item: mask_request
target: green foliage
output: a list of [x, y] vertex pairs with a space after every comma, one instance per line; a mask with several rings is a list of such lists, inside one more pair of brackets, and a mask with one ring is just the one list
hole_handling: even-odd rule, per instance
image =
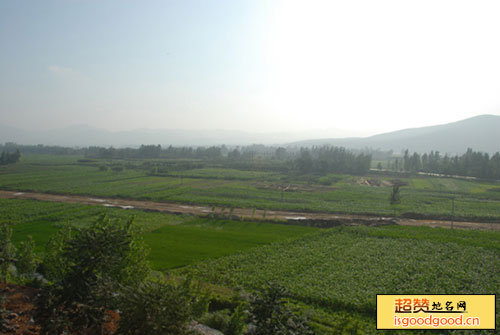
[[126, 222], [108, 219], [105, 215], [101, 217], [88, 227], [75, 229], [75, 234], [68, 238], [68, 234], [62, 234], [52, 245], [57, 249], [52, 252], [62, 258], [61, 264], [67, 266], [64, 270], [54, 276], [56, 280], [54, 285], [43, 290], [38, 301], [37, 317], [42, 327], [42, 333], [47, 334], [55, 333], [59, 334], [69, 329], [86, 329], [96, 333], [100, 330], [106, 319], [105, 310], [113, 308], [116, 304], [117, 285], [136, 285], [148, 276], [149, 270], [143, 253], [143, 249], [137, 241], [132, 220]]
[[401, 202], [400, 189], [400, 185], [398, 184], [394, 184], [392, 188], [389, 200], [390, 200], [390, 204], [393, 205], [399, 204]]
[[105, 216], [101, 216], [94, 224], [83, 228], [77, 228], [75, 236], [71, 238], [63, 249], [62, 257], [69, 263], [69, 270], [63, 280], [63, 284], [70, 296], [84, 296], [92, 290], [92, 286], [102, 280], [110, 280], [125, 284], [139, 282], [148, 275], [148, 266], [145, 256], [144, 249], [138, 241], [133, 224], [133, 219], [126, 222], [109, 219]]
[[94, 301], [91, 297], [87, 297], [86, 303], [76, 301], [64, 296], [63, 287], [58, 286], [54, 287], [47, 287], [41, 290], [36, 299], [36, 309], [34, 315], [36, 322], [41, 326], [40, 335], [79, 334], [101, 334], [103, 325], [107, 319], [103, 306], [99, 306], [99, 302]]
[[27, 241], [21, 243], [17, 255], [16, 267], [18, 276], [22, 278], [29, 279], [33, 278], [40, 260], [38, 258], [34, 253], [35, 247], [35, 242], [30, 234]]
[[69, 260], [63, 256], [64, 249], [71, 239], [71, 235], [72, 229], [70, 225], [65, 225], [50, 238], [47, 244], [42, 264], [43, 264], [43, 273], [46, 278], [51, 281], [58, 282], [63, 280], [69, 270]]
[[140, 334], [161, 335], [165, 334], [176, 335], [181, 335], [192, 334], [188, 326], [190, 320], [193, 313], [193, 295], [189, 282], [179, 285], [172, 282], [156, 281], [148, 281], [135, 287], [126, 287], [122, 289], [119, 300], [120, 316], [119, 333], [126, 335]]
[[54, 284], [44, 289], [37, 301], [37, 313], [36, 318], [42, 327], [42, 334], [56, 334], [80, 332], [99, 333], [106, 320], [106, 310], [119, 309], [122, 313], [120, 320], [120, 333], [127, 334], [189, 334], [188, 322], [194, 316], [202, 315], [208, 308], [209, 296], [191, 281], [187, 280], [180, 284], [172, 282], [165, 283], [162, 278], [154, 280], [149, 276], [150, 270], [145, 258], [147, 254], [145, 246], [137, 237], [138, 231], [131, 221], [110, 220], [107, 216], [102, 216], [92, 224], [78, 228], [64, 228], [48, 243], [45, 270]]
[[[438, 151], [433, 151], [421, 155], [415, 152], [410, 156], [408, 150], [405, 151], [403, 159], [403, 169], [407, 172], [417, 172], [421, 171], [429, 173], [452, 175], [469, 176], [490, 179], [500, 179], [500, 151], [491, 156], [487, 153], [473, 151], [470, 147], [462, 156], [456, 155], [452, 157], [446, 155], [442, 156]], [[397, 167], [393, 166], [393, 169], [397, 170]]]
[[14, 262], [15, 262], [16, 250], [15, 246], [11, 243], [12, 231], [9, 224], [2, 222], [0, 225], [0, 282], [7, 282], [11, 276], [11, 269]]
[[226, 335], [241, 335], [245, 327], [245, 319], [246, 315], [241, 304], [232, 312], [228, 309], [219, 310], [212, 313], [208, 313], [203, 316], [200, 320], [201, 323], [219, 331]]
[[326, 145], [321, 147], [313, 147], [312, 149], [304, 148], [300, 149], [299, 157], [294, 160], [295, 170], [301, 174], [314, 173], [322, 174], [335, 173], [342, 173], [361, 174], [369, 172], [372, 157], [363, 153], [356, 154], [341, 147], [334, 147]]
[[283, 287], [273, 283], [267, 283], [257, 295], [253, 296], [250, 302], [250, 318], [253, 326], [248, 333], [252, 335], [313, 335], [314, 333], [303, 317], [299, 317], [291, 312], [287, 306], [285, 301], [286, 291]]
[[12, 153], [3, 151], [0, 157], [0, 165], [14, 164], [15, 163], [19, 162], [21, 155], [20, 151], [17, 149], [16, 151]]
[[[323, 309], [328, 316], [341, 312], [361, 318], [368, 318], [371, 330], [366, 331], [365, 324], [355, 325], [347, 319], [345, 327], [358, 328], [360, 333], [375, 334], [374, 318], [376, 307], [375, 294], [417, 294], [438, 292], [443, 294], [500, 293], [500, 264], [498, 232], [457, 231], [451, 235], [449, 230], [420, 227], [391, 226], [382, 228], [364, 227], [342, 227], [326, 230], [291, 241], [280, 242], [254, 249], [244, 253], [204, 262], [192, 267], [202, 277], [213, 284], [233, 287], [242, 286], [248, 290], [255, 289], [271, 280], [286, 288], [289, 298], [292, 302]], [[336, 325], [332, 328], [343, 326], [337, 321], [317, 321]]]

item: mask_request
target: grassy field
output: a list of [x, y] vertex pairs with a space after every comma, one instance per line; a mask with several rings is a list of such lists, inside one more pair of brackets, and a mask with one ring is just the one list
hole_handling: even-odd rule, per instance
[[268, 223], [242, 222], [238, 221], [195, 219], [191, 219], [179, 225], [167, 225], [145, 234], [144, 239], [151, 249], [150, 258], [154, 268], [158, 270], [164, 270], [198, 262], [205, 259], [216, 258], [241, 252], [259, 246], [283, 240], [294, 239], [316, 230], [300, 226], [292, 226]]
[[[141, 167], [145, 161], [112, 161], [78, 162], [82, 157], [58, 157], [53, 161], [51, 156], [26, 156], [20, 164], [0, 167], [0, 189], [79, 194], [107, 197], [116, 197], [160, 201], [168, 201], [233, 207], [352, 213], [382, 215], [424, 215], [438, 217], [451, 216], [452, 198], [455, 199], [455, 216], [467, 219], [500, 220], [500, 182], [469, 181], [446, 178], [416, 176], [399, 179], [408, 184], [401, 188], [401, 204], [393, 207], [389, 204], [390, 182], [396, 177], [380, 176], [356, 176], [338, 175], [316, 176], [298, 176], [282, 175], [273, 172], [251, 171], [217, 168], [206, 168], [172, 172], [164, 176], [153, 176]], [[122, 172], [102, 171], [97, 167], [103, 164], [120, 164], [125, 167]], [[281, 190], [291, 185], [286, 193]]]
[[[382, 228], [364, 227], [344, 227], [334, 228], [295, 240], [272, 244], [240, 254], [201, 263], [183, 271], [190, 271], [214, 284], [232, 287], [242, 286], [250, 290], [258, 288], [268, 281], [273, 281], [285, 287], [301, 312], [310, 316], [320, 334], [335, 334], [338, 328], [358, 328], [361, 334], [382, 334], [375, 330], [376, 294], [424, 294], [495, 293], [500, 297], [500, 232], [470, 231], [452, 231], [436, 228], [391, 226]], [[497, 317], [500, 322], [500, 311], [497, 310]]]
[[204, 260], [229, 255], [263, 245], [278, 241], [295, 238], [318, 230], [315, 228], [267, 223], [259, 223], [224, 220], [214, 220], [202, 219], [191, 216], [179, 216], [160, 213], [82, 205], [11, 199], [0, 199], [0, 219], [13, 224], [13, 240], [16, 245], [25, 240], [29, 234], [35, 239], [37, 252], [43, 253], [45, 245], [53, 234], [64, 225], [69, 224], [81, 226], [93, 221], [100, 215], [105, 214], [113, 218], [125, 220], [135, 216], [135, 221], [141, 228], [143, 232], [143, 238], [150, 249], [150, 255], [149, 259], [153, 268], [157, 270], [165, 270], [195, 263]]

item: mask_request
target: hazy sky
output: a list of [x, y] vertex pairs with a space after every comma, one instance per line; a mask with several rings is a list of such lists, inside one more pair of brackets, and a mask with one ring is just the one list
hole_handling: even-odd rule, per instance
[[340, 128], [371, 132], [377, 132], [449, 122], [480, 114], [500, 114], [500, 1], [380, 0], [355, 1], [187, 0], [172, 1], [84, 0], [0, 0], [0, 124], [31, 129], [44, 129], [83, 124], [114, 130], [142, 128], [231, 129], [260, 132]]

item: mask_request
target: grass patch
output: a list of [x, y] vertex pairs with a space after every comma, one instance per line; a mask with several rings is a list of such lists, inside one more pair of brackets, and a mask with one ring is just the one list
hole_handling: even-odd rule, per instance
[[211, 258], [215, 258], [241, 252], [257, 246], [283, 240], [296, 238], [317, 230], [307, 227], [267, 223], [246, 222], [223, 220], [192, 219], [180, 225], [167, 225], [148, 233], [144, 234], [144, 239], [151, 249], [150, 259], [154, 268], [159, 271], [183, 266]]

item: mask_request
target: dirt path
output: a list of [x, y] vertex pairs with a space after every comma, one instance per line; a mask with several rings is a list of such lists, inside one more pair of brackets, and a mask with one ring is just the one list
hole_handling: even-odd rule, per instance
[[[253, 220], [274, 219], [291, 222], [301, 222], [318, 226], [328, 227], [338, 225], [373, 225], [396, 224], [414, 226], [425, 226], [451, 228], [451, 221], [429, 220], [398, 219], [379, 217], [347, 214], [313, 213], [283, 211], [259, 210], [240, 208], [235, 208], [231, 214], [239, 218]], [[174, 203], [133, 200], [74, 195], [60, 195], [32, 192], [4, 191], [0, 189], [0, 198], [32, 199], [36, 200], [69, 203], [73, 203], [130, 209], [150, 210], [175, 214], [190, 214], [200, 216], [207, 216], [211, 214], [222, 216], [228, 216], [230, 212], [229, 208], [188, 205]], [[500, 223], [462, 222], [453, 222], [454, 228], [484, 229], [495, 230], [500, 230]]]

